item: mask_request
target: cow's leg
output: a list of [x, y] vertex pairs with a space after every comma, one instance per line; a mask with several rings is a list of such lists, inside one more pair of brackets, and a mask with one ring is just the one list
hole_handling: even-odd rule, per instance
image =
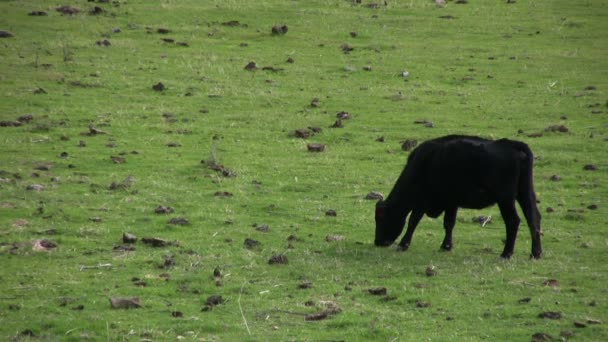
[[408, 226], [405, 234], [398, 246], [398, 250], [405, 251], [409, 248], [413, 234], [419, 222], [425, 213], [419, 209], [414, 209], [411, 214], [408, 221]]
[[455, 225], [457, 212], [458, 208], [456, 207], [454, 208], [449, 208], [445, 210], [444, 215], [444, 222], [445, 236], [443, 241], [441, 245], [441, 249], [446, 251], [450, 251], [453, 247], [452, 238], [452, 232]]
[[532, 243], [531, 258], [537, 259], [541, 258], [542, 251], [541, 242], [541, 225], [540, 227], [541, 216], [536, 204], [536, 199], [534, 194], [531, 190], [526, 192], [520, 193], [518, 197], [518, 201], [526, 219], [531, 235]]
[[504, 201], [501, 201], [498, 203], [501, 214], [506, 226], [506, 241], [504, 249], [501, 257], [508, 259], [512, 256], [514, 250], [514, 246], [520, 222], [520, 219], [516, 211], [514, 200], [508, 200]]

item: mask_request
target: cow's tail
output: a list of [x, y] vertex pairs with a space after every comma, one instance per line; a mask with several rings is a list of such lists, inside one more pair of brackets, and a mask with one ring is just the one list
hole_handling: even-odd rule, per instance
[[517, 191], [517, 199], [525, 216], [527, 223], [529, 227], [532, 239], [532, 253], [531, 257], [536, 258], [540, 258], [542, 252], [540, 239], [541, 231], [541, 216], [536, 203], [536, 195], [534, 190], [533, 177], [533, 172], [534, 156], [528, 145], [522, 142], [514, 141], [510, 141], [512, 147], [518, 151], [522, 158], [520, 166], [520, 174]]

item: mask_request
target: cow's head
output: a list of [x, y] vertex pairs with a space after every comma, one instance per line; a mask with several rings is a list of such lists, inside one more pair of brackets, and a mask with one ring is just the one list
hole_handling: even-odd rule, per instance
[[375, 214], [376, 229], [375, 232], [375, 245], [384, 247], [389, 246], [396, 240], [403, 230], [406, 217], [401, 211], [388, 206], [385, 201], [379, 200], [376, 205]]

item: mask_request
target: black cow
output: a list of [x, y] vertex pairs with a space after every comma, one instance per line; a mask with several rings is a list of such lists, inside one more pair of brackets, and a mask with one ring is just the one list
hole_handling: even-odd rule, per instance
[[509, 259], [512, 255], [520, 221], [515, 206], [515, 200], [519, 203], [528, 224], [532, 238], [532, 247], [531, 258], [540, 258], [542, 253], [541, 242], [540, 214], [536, 205], [536, 196], [533, 189], [533, 155], [526, 143], [505, 139], [494, 141], [472, 136], [450, 135], [423, 142], [409, 155], [407, 163], [390, 194], [384, 201], [380, 200], [376, 205], [375, 217], [376, 223], [375, 246], [390, 246], [403, 231], [407, 215], [411, 212], [406, 233], [399, 244], [399, 250], [407, 250], [417, 225], [425, 213], [434, 219], [444, 212], [445, 236], [440, 248], [444, 250], [452, 250], [452, 231], [455, 224], [458, 208], [482, 209], [497, 203], [506, 226], [506, 243], [501, 256]]

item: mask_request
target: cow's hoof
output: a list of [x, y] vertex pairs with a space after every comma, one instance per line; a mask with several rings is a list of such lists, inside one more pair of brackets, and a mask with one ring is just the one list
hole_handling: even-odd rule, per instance
[[440, 249], [441, 251], [445, 251], [446, 252], [451, 251], [453, 246], [451, 245], [441, 245]]
[[530, 259], [532, 260], [536, 260], [541, 259], [541, 253], [533, 253], [530, 255]]
[[508, 253], [504, 252], [500, 255], [501, 257], [501, 258], [509, 260], [507, 259], [511, 259], [512, 255], [512, 253]]
[[397, 248], [397, 251], [402, 252], [407, 251], [409, 248], [410, 247], [406, 245], [406, 246], [399, 245]]

